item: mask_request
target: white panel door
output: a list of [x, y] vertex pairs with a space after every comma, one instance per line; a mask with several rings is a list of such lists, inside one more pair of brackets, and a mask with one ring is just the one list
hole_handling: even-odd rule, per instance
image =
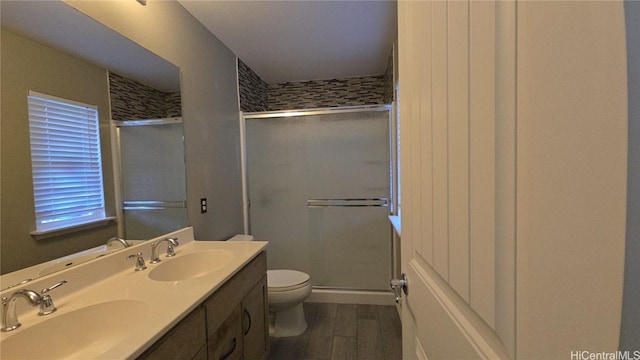
[[[503, 25], [504, 19], [515, 16], [514, 8], [498, 21], [497, 16], [500, 6], [495, 2], [462, 2], [458, 1], [410, 2], [399, 1], [399, 40], [400, 108], [402, 172], [402, 271], [408, 275], [409, 291], [402, 305], [404, 353], [406, 358], [450, 359], [455, 358], [506, 358], [511, 347], [503, 344], [497, 331], [496, 267], [497, 209], [506, 210], [496, 204], [496, 182], [503, 176], [510, 176], [513, 183], [513, 162], [506, 164], [496, 156], [496, 135], [506, 132], [514, 137], [513, 128], [496, 126], [515, 122], [513, 117], [496, 116], [502, 105], [496, 102], [496, 86], [514, 83], [514, 69], [505, 66], [510, 75], [499, 74], [497, 56], [502, 51], [509, 51], [513, 60], [514, 45], [497, 48], [496, 28]], [[512, 312], [509, 319], [500, 318], [500, 327], [513, 334]], [[506, 303], [514, 301], [513, 284], [505, 293]], [[509, 211], [505, 211], [513, 224], [513, 203]], [[507, 146], [500, 149], [512, 153], [516, 150]], [[506, 191], [513, 195], [514, 187], [505, 186]]]
[[542, 2], [460, 1], [399, 1], [399, 75], [402, 181], [402, 271], [407, 274], [409, 291], [402, 301], [403, 353], [406, 359], [511, 358], [568, 358], [581, 350], [613, 354], [619, 343], [625, 231], [627, 116], [624, 9], [620, 1], [583, 2], [565, 1]]

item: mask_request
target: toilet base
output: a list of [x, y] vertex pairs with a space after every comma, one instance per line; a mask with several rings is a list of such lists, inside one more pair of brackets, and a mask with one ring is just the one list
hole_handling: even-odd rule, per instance
[[275, 312], [272, 311], [270, 318], [269, 335], [273, 337], [286, 337], [297, 336], [303, 334], [307, 328], [307, 323], [304, 315], [303, 304], [300, 303], [288, 309]]

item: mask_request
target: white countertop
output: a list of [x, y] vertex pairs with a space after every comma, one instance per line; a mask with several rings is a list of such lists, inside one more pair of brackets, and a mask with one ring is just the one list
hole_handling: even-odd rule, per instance
[[[6, 274], [0, 275], [0, 291], [4, 291], [6, 288], [15, 287], [16, 289], [25, 287], [28, 282], [51, 273], [57, 268], [57, 271], [64, 269], [65, 265], [71, 263], [77, 265], [111, 253], [123, 250], [122, 244], [115, 242], [108, 245], [103, 245], [95, 247], [79, 252], [28, 267]], [[146, 241], [144, 240], [126, 240], [131, 245], [137, 245]]]
[[[193, 228], [186, 228], [181, 230], [59, 272], [34, 280], [30, 283], [3, 291], [0, 296], [7, 296], [17, 290], [26, 288], [37, 291], [59, 281], [68, 280], [67, 284], [50, 292], [59, 311], [47, 316], [37, 316], [37, 307], [26, 306], [26, 301], [18, 300], [17, 304], [18, 314], [22, 327], [13, 331], [0, 333], [0, 340], [4, 340], [16, 335], [28, 328], [50, 319], [78, 309], [100, 303], [122, 299], [142, 301], [149, 306], [150, 314], [140, 323], [128, 322], [126, 318], [122, 318], [122, 326], [136, 328], [123, 339], [110, 343], [73, 355], [77, 358], [113, 359], [133, 359], [138, 356], [195, 308], [266, 247], [267, 242], [259, 241], [239, 241], [235, 242], [215, 241], [193, 241]], [[168, 259], [163, 256], [167, 245], [161, 245], [160, 251], [162, 262], [167, 262], [190, 253], [215, 249], [224, 249], [234, 253], [231, 261], [218, 270], [196, 278], [179, 281], [156, 281], [149, 278], [149, 273], [158, 265], [149, 263], [151, 243], [166, 237], [179, 237], [180, 244], [176, 249], [176, 257]], [[127, 256], [141, 251], [147, 264], [147, 270], [135, 272], [135, 259], [127, 259]], [[5, 354], [0, 343], [0, 351], [3, 359], [11, 358], [11, 354]]]

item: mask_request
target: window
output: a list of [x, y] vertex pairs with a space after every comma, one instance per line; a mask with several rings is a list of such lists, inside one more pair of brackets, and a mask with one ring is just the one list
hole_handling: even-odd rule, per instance
[[28, 103], [31, 154], [36, 223], [36, 233], [52, 231], [105, 219], [105, 210], [97, 107], [37, 93], [29, 91]]

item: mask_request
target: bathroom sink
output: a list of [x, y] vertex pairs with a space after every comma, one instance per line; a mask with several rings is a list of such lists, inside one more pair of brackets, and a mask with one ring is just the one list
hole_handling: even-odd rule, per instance
[[220, 269], [229, 263], [233, 257], [233, 252], [226, 250], [208, 250], [181, 255], [180, 253], [173, 258], [165, 260], [149, 273], [149, 278], [159, 281], [178, 281], [191, 279], [206, 275]]
[[127, 299], [105, 302], [85, 307], [66, 313], [54, 313], [49, 320], [31, 326], [24, 320], [22, 327], [12, 333], [2, 333], [4, 338], [0, 343], [0, 359], [55, 359], [68, 358], [83, 359], [94, 358], [105, 352], [139, 328], [150, 313], [150, 308], [145, 302]]

